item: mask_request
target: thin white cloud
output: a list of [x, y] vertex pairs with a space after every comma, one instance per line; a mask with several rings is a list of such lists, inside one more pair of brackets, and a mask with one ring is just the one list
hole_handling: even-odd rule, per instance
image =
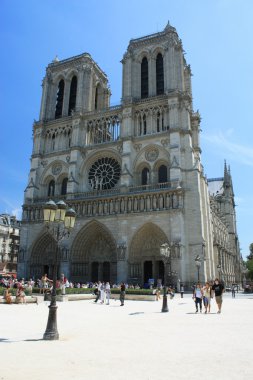
[[12, 210], [11, 213], [12, 215], [17, 216], [15, 217], [19, 220], [21, 220], [22, 216], [22, 208], [16, 208]]
[[14, 215], [18, 218], [16, 219], [21, 219], [22, 213], [22, 207], [21, 207], [18, 205], [14, 205], [12, 202], [5, 198], [0, 198], [0, 202], [6, 205], [5, 210], [5, 211], [1, 213], [6, 213], [12, 215]]
[[253, 148], [231, 141], [232, 131], [230, 128], [225, 135], [221, 132], [211, 135], [203, 134], [202, 138], [207, 142], [213, 145], [213, 148], [222, 148], [220, 152], [221, 152], [223, 157], [225, 156], [231, 160], [235, 161], [239, 163], [253, 167]]

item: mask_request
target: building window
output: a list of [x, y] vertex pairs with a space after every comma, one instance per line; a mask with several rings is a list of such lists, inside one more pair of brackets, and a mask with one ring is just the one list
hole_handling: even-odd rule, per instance
[[149, 168], [148, 170], [148, 168], [144, 168], [142, 171], [141, 180], [141, 184], [144, 185], [148, 185], [150, 181], [149, 182], [150, 178]]
[[98, 108], [98, 87], [97, 85], [95, 92], [95, 110], [99, 109]]
[[157, 132], [160, 132], [160, 112], [158, 112], [157, 115]]
[[101, 190], [110, 189], [114, 187], [120, 179], [121, 171], [120, 164], [114, 159], [110, 157], [104, 157], [99, 159], [92, 165], [90, 169], [88, 178], [90, 186], [92, 190]]
[[167, 180], [167, 167], [165, 165], [161, 165], [158, 170], [158, 183], [163, 183], [167, 182], [168, 178]]
[[69, 102], [68, 115], [70, 116], [72, 111], [76, 110], [75, 109], [76, 104], [77, 86], [77, 77], [75, 76], [74, 75], [71, 81], [70, 91]]
[[49, 198], [50, 196], [54, 196], [55, 192], [55, 182], [56, 181], [52, 180], [49, 182], [48, 189], [48, 194]]
[[165, 94], [164, 93], [164, 75], [163, 62], [163, 58], [161, 53], [160, 52], [157, 56], [156, 61], [156, 89], [157, 95]]
[[61, 195], [66, 195], [67, 192], [67, 188], [68, 178], [64, 178], [62, 182], [61, 191]]
[[64, 94], [64, 90], [65, 84], [63, 78], [59, 83], [58, 88], [56, 104], [55, 113], [55, 117], [56, 119], [61, 117], [62, 116], [63, 102]]
[[148, 96], [148, 61], [146, 57], [145, 56], [142, 60], [141, 67], [141, 98], [147, 98]]
[[147, 123], [146, 116], [144, 113], [143, 120], [143, 134], [146, 135], [147, 133]]

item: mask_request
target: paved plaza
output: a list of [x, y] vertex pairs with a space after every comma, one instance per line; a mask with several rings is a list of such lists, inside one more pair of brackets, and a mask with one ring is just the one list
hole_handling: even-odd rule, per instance
[[225, 294], [222, 312], [219, 316], [214, 300], [210, 314], [195, 314], [195, 307], [191, 295], [185, 295], [182, 300], [177, 294], [173, 300], [168, 300], [169, 313], [161, 313], [162, 300], [157, 302], [126, 301], [125, 306], [120, 308], [120, 302], [112, 300], [110, 306], [95, 304], [92, 300], [58, 303], [58, 328], [60, 336], [60, 341], [41, 341], [46, 325], [48, 314], [47, 302], [25, 305], [0, 305], [0, 318], [1, 326], [0, 349], [1, 367], [0, 380], [24, 379], [29, 380], [85, 380], [122, 380], [193, 379], [240, 380], [252, 378], [253, 362], [252, 354], [253, 336], [252, 322], [253, 308], [253, 295], [237, 295], [236, 299], [232, 299], [230, 294]]

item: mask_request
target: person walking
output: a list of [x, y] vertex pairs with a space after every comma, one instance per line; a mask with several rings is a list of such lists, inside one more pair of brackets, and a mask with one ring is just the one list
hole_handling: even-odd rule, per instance
[[215, 295], [215, 299], [218, 307], [218, 312], [216, 313], [220, 314], [221, 313], [222, 301], [222, 296], [224, 291], [224, 287], [222, 283], [220, 282], [218, 278], [216, 278], [212, 287], [213, 294]]
[[101, 285], [102, 285], [100, 281], [99, 281], [97, 285], [95, 287], [94, 293], [96, 296], [96, 298], [94, 302], [97, 303], [98, 299], [99, 301], [101, 290]]
[[211, 302], [212, 294], [212, 289], [209, 282], [206, 282], [204, 287], [202, 288], [203, 296], [203, 301], [205, 309], [205, 315], [208, 311], [210, 313]]
[[184, 286], [185, 285], [181, 284], [180, 289], [181, 298], [183, 298], [184, 294]]
[[198, 313], [198, 304], [199, 306], [200, 312], [202, 312], [202, 306], [203, 292], [201, 288], [200, 282], [199, 284], [198, 282], [195, 288], [193, 296], [195, 303], [196, 309], [196, 313]]
[[156, 301], [157, 301], [161, 299], [160, 293], [161, 294], [160, 286], [157, 286], [156, 291], [155, 289]]
[[47, 292], [49, 285], [48, 287], [48, 282], [52, 282], [54, 281], [50, 280], [49, 279], [47, 276], [47, 274], [44, 274], [41, 279], [41, 287], [40, 292], [41, 294], [41, 290], [43, 295], [46, 291]]
[[124, 282], [122, 282], [120, 286], [120, 299], [121, 305], [119, 306], [124, 306], [124, 302], [125, 298], [126, 287]]
[[231, 288], [232, 294], [232, 298], [235, 298], [236, 287], [235, 284], [232, 284], [232, 290]]
[[107, 305], [111, 304], [110, 303], [110, 296], [111, 292], [110, 287], [110, 283], [108, 282], [106, 282], [105, 287], [106, 304]]
[[100, 300], [101, 302], [99, 303], [104, 304], [105, 296], [105, 284], [106, 283], [102, 282], [100, 290]]

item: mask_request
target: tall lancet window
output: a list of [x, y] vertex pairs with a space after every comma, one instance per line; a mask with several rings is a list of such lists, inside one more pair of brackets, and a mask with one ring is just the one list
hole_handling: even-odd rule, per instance
[[61, 195], [66, 195], [67, 193], [67, 188], [68, 178], [64, 178], [62, 182], [61, 189]]
[[55, 117], [56, 119], [61, 117], [62, 116], [63, 102], [64, 94], [64, 90], [65, 84], [63, 78], [59, 83], [58, 88], [56, 104], [55, 113]]
[[71, 81], [70, 92], [69, 98], [69, 102], [68, 115], [70, 116], [72, 111], [75, 110], [76, 103], [77, 87], [77, 77], [75, 76], [74, 75]]
[[163, 58], [161, 53], [160, 52], [157, 56], [156, 61], [156, 91], [157, 95], [165, 94], [164, 93], [164, 73], [163, 62]]
[[167, 182], [168, 178], [167, 177], [167, 167], [165, 165], [161, 165], [158, 170], [158, 183], [163, 183]]
[[148, 168], [144, 168], [141, 173], [141, 184], [144, 185], [148, 185], [150, 182], [150, 173]]
[[54, 196], [55, 192], [55, 182], [56, 181], [52, 180], [49, 182], [48, 189], [48, 197], [53, 196]]
[[147, 98], [148, 96], [148, 61], [146, 57], [145, 56], [142, 60], [141, 67], [141, 98]]

